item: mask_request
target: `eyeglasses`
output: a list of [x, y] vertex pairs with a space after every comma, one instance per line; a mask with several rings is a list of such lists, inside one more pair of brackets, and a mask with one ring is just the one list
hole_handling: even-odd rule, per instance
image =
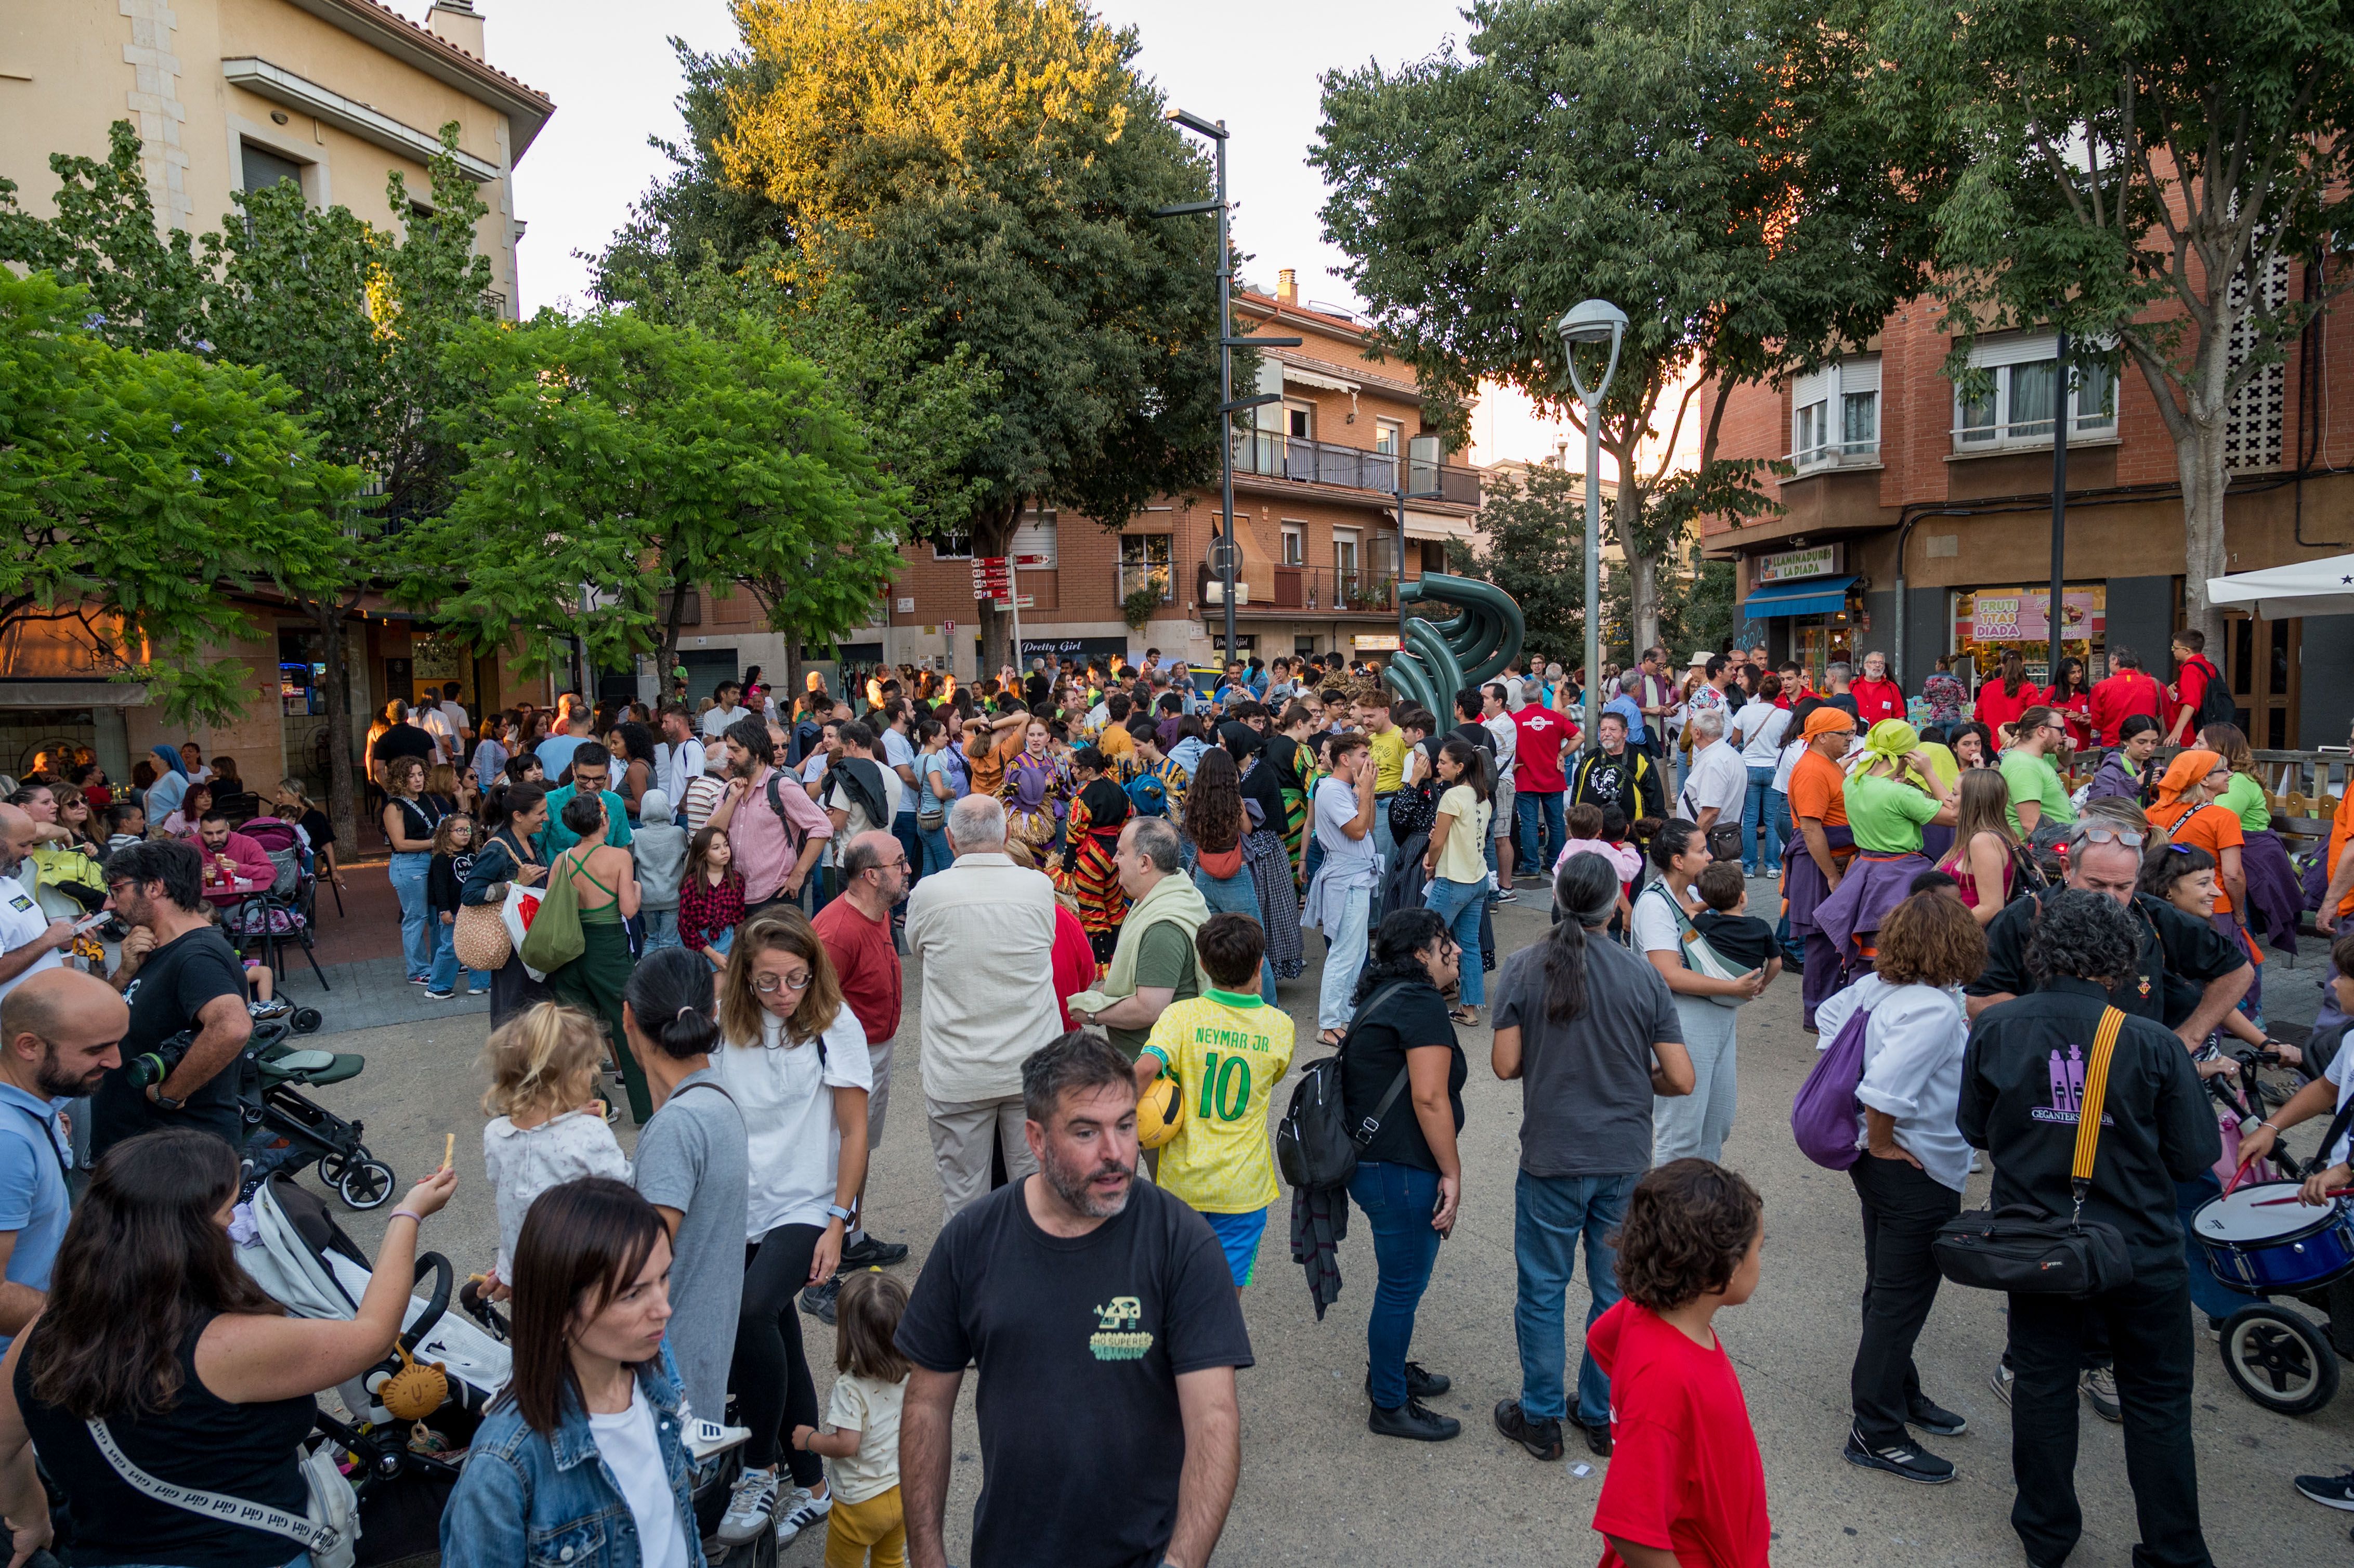
[[2083, 830], [2083, 838], [2093, 843], [2118, 842], [2137, 849], [2146, 842], [2147, 834], [2128, 830], [2094, 827]]
[[771, 995], [782, 991], [797, 992], [806, 991], [813, 979], [811, 972], [806, 970], [796, 976], [760, 975], [755, 978], [753, 983], [755, 991], [763, 995]]

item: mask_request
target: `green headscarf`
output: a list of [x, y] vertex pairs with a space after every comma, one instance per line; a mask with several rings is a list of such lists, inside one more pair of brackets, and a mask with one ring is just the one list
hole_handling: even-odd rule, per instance
[[1901, 763], [1921, 744], [1917, 729], [1905, 720], [1893, 717], [1877, 722], [1868, 732], [1862, 747], [1865, 766], [1882, 760]]

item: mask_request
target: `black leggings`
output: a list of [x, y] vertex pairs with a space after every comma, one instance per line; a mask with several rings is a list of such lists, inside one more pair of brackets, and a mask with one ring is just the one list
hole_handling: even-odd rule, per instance
[[815, 1487], [823, 1473], [820, 1456], [790, 1449], [785, 1440], [794, 1426], [817, 1425], [819, 1409], [794, 1298], [807, 1283], [822, 1229], [806, 1224], [778, 1226], [748, 1247], [731, 1381], [737, 1396], [741, 1420], [751, 1431], [743, 1460], [748, 1467], [765, 1468], [777, 1464], [781, 1450], [796, 1486]]

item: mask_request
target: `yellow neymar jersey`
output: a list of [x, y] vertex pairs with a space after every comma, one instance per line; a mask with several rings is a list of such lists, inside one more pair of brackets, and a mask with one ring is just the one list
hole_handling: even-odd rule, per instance
[[1394, 723], [1386, 731], [1367, 734], [1368, 751], [1376, 766], [1375, 793], [1380, 794], [1393, 792], [1402, 786], [1405, 757], [1407, 747], [1402, 727]]
[[1266, 1208], [1278, 1199], [1267, 1113], [1275, 1089], [1286, 1073], [1294, 1051], [1292, 1018], [1254, 994], [1242, 995], [1214, 990], [1172, 1004], [1158, 1019], [1144, 1048], [1181, 1086], [1185, 1118], [1173, 1139], [1161, 1150], [1158, 1184], [1201, 1213], [1247, 1213]]

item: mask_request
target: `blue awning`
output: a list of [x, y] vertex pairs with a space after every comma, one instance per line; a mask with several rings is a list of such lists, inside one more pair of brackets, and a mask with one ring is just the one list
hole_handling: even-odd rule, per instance
[[1844, 609], [1848, 589], [1860, 579], [1855, 575], [1811, 578], [1766, 586], [1751, 594], [1742, 606], [1744, 615], [1750, 619], [1834, 612]]

